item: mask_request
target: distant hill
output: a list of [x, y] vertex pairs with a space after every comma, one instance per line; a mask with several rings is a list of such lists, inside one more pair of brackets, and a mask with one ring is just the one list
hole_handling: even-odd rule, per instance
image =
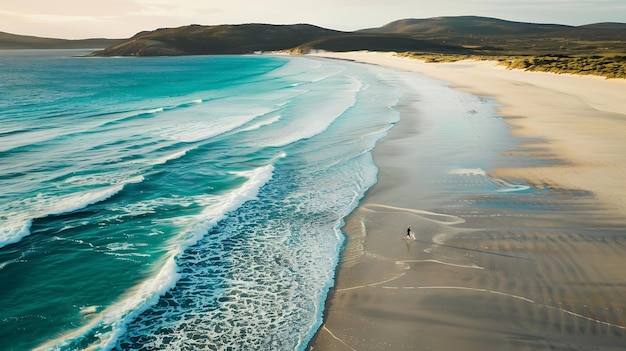
[[0, 49], [91, 49], [106, 48], [123, 40], [121, 39], [95, 39], [73, 40], [45, 38], [12, 34], [3, 32], [0, 32]]
[[515, 22], [491, 18], [472, 16], [460, 16], [456, 17], [439, 17], [423, 19], [404, 19], [395, 21], [378, 28], [360, 30], [360, 32], [375, 33], [397, 33], [415, 35], [419, 35], [425, 37], [436, 37], [462, 35], [499, 36], [540, 35], [557, 30], [565, 29], [571, 27], [565, 25], [545, 24], [540, 24]]
[[300, 45], [295, 48], [286, 50], [293, 53], [307, 53], [313, 51], [320, 50], [340, 52], [365, 50], [374, 51], [392, 51], [399, 52], [420, 50], [419, 51], [438, 53], [447, 53], [470, 54], [471, 50], [458, 45], [449, 44], [436, 40], [415, 38], [410, 36], [384, 33], [379, 34], [375, 33], [351, 33], [329, 37], [325, 37]]
[[553, 24], [543, 24], [516, 22], [498, 19], [472, 16], [459, 16], [457, 17], [440, 17], [424, 19], [404, 19], [392, 22], [381, 27], [361, 30], [357, 33], [378, 33], [401, 35], [416, 39], [429, 40], [472, 49], [474, 53], [516, 55], [574, 55], [587, 54], [591, 55], [619, 53], [626, 54], [626, 23], [600, 23], [581, 26], [572, 26]]
[[94, 54], [102, 56], [141, 56], [207, 54], [241, 54], [259, 51], [286, 51], [302, 53], [314, 50], [343, 51], [363, 50], [496, 55], [587, 55], [626, 54], [626, 23], [602, 23], [576, 27], [566, 25], [526, 23], [474, 16], [460, 16], [419, 19], [404, 19], [392, 22], [381, 27], [348, 32], [337, 31], [306, 24], [286, 25], [252, 24], [208, 26], [194, 25], [176, 28], [166, 28], [148, 32], [141, 32], [129, 39]]
[[176, 55], [225, 54], [241, 54], [252, 53], [256, 51], [273, 51], [289, 49], [322, 37], [340, 36], [343, 32], [323, 28], [307, 24], [285, 25], [255, 24], [243, 24], [241, 25], [229, 25], [207, 26], [193, 25], [176, 28], [165, 28], [147, 32], [142, 32], [123, 42], [107, 48], [95, 55], [108, 56], [143, 56]]
[[194, 25], [141, 32], [128, 39], [120, 40], [101, 39], [67, 40], [31, 37], [0, 33], [0, 49], [35, 48], [90, 48], [106, 47], [106, 49], [93, 53], [94, 56], [142, 56], [228, 54], [246, 54], [261, 51], [287, 51], [295, 53], [304, 53], [316, 50], [341, 51], [364, 50], [451, 54], [464, 54], [500, 56], [523, 55], [546, 56], [597, 56], [626, 55], [626, 23], [601, 23], [579, 26], [527, 23], [475, 16], [458, 16], [421, 19], [403, 19], [389, 23], [381, 27], [345, 32], [320, 27], [308, 24], [281, 25], [259, 24], [224, 25], [210, 26]]
[[357, 32], [368, 33], [404, 34], [424, 38], [441, 38], [446, 37], [451, 38], [460, 37], [505, 38], [523, 37], [528, 39], [551, 38], [567, 38], [576, 39], [597, 40], [626, 40], [626, 23], [599, 23], [580, 26], [573, 26], [554, 24], [540, 24], [508, 21], [499, 19], [473, 16], [459, 16], [455, 17], [440, 17], [424, 19], [404, 19], [395, 21], [378, 28], [364, 29]]

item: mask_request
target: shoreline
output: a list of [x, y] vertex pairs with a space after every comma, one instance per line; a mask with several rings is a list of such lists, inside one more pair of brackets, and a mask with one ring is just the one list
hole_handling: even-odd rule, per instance
[[[563, 159], [565, 164], [559, 166], [551, 165], [545, 168], [514, 168], [493, 170], [496, 174], [517, 179], [524, 179], [536, 187], [566, 187], [593, 192], [614, 211], [626, 217], [626, 182], [626, 156], [619, 150], [626, 150], [626, 103], [623, 98], [626, 94], [626, 79], [606, 79], [602, 77], [508, 70], [492, 61], [460, 61], [449, 63], [430, 63], [403, 57], [397, 57], [392, 53], [362, 52], [339, 53], [327, 52], [313, 56], [342, 59], [384, 66], [421, 74], [450, 83], [452, 88], [479, 96], [488, 96], [501, 105], [497, 110], [500, 115], [508, 117], [507, 122], [515, 127], [514, 135], [540, 139], [539, 145], [531, 145], [526, 152], [538, 157]], [[594, 181], [601, 178], [602, 182]]]
[[[546, 349], [575, 346], [609, 349], [619, 346], [626, 334], [626, 304], [621, 297], [626, 293], [626, 275], [620, 267], [626, 248], [625, 228], [626, 200], [626, 158], [620, 154], [626, 147], [626, 108], [619, 98], [626, 95], [626, 80], [611, 80], [537, 72], [509, 71], [491, 62], [462, 61], [451, 63], [426, 63], [385, 53], [358, 52], [330, 53], [315, 56], [373, 64], [421, 74], [450, 84], [453, 89], [494, 99], [499, 105], [497, 111], [512, 128], [510, 137], [523, 144], [516, 150], [498, 150], [505, 157], [527, 157], [537, 162], [515, 166], [494, 165], [486, 171], [489, 178], [532, 186], [528, 194], [465, 196], [450, 195], [455, 204], [432, 200], [437, 196], [423, 196], [416, 200], [403, 198], [401, 193], [429, 187], [429, 183], [405, 176], [414, 169], [410, 141], [420, 137], [419, 122], [419, 112], [409, 105], [399, 106], [401, 120], [374, 149], [374, 159], [379, 169], [379, 180], [368, 192], [357, 209], [347, 219], [343, 229], [348, 238], [336, 275], [336, 283], [327, 296], [323, 323], [307, 350], [418, 349], [445, 350], [458, 348], [468, 350], [501, 349]], [[415, 241], [401, 241], [404, 223], [410, 224], [417, 237]]]

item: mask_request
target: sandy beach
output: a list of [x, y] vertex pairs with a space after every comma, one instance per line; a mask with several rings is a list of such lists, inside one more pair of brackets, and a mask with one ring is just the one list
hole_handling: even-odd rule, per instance
[[[419, 108], [419, 101], [400, 101], [400, 121], [373, 151], [379, 171], [379, 180], [348, 219], [344, 228], [348, 238], [334, 286], [327, 300], [324, 323], [308, 348], [314, 350], [616, 350], [626, 347], [626, 271], [623, 264], [626, 253], [626, 118], [626, 81], [505, 69], [492, 62], [463, 61], [452, 63], [426, 63], [385, 53], [355, 52], [317, 54], [325, 57], [385, 66], [408, 72], [418, 73], [449, 83], [451, 87], [498, 103], [497, 113], [510, 128], [497, 132], [517, 146], [499, 149], [498, 142], [465, 147], [488, 147], [495, 156], [488, 169], [466, 169], [442, 179], [435, 168], [446, 163], [446, 147], [455, 137], [442, 133], [436, 123], [454, 123], [455, 116], [428, 117]], [[491, 121], [471, 121], [479, 144]], [[458, 191], [469, 186], [487, 190], [470, 192]], [[405, 238], [408, 225], [416, 239]], [[502, 183], [513, 191], [501, 191]]]

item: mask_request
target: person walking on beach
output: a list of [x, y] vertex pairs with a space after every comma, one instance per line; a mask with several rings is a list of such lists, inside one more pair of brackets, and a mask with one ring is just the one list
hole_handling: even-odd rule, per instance
[[408, 226], [407, 231], [407, 237], [409, 237], [410, 239], [411, 235], [411, 231], [410, 226]]

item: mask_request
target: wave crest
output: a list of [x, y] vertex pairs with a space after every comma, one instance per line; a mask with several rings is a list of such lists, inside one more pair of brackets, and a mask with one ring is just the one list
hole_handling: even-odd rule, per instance
[[40, 193], [36, 197], [21, 201], [15, 204], [9, 204], [7, 213], [2, 217], [0, 217], [0, 248], [20, 241], [25, 237], [30, 235], [30, 227], [34, 219], [77, 211], [93, 204], [101, 202], [110, 198], [123, 190], [126, 184], [135, 183], [140, 183], [145, 179], [141, 176], [137, 176], [120, 184], [110, 186], [100, 189], [56, 196], [44, 195]]

